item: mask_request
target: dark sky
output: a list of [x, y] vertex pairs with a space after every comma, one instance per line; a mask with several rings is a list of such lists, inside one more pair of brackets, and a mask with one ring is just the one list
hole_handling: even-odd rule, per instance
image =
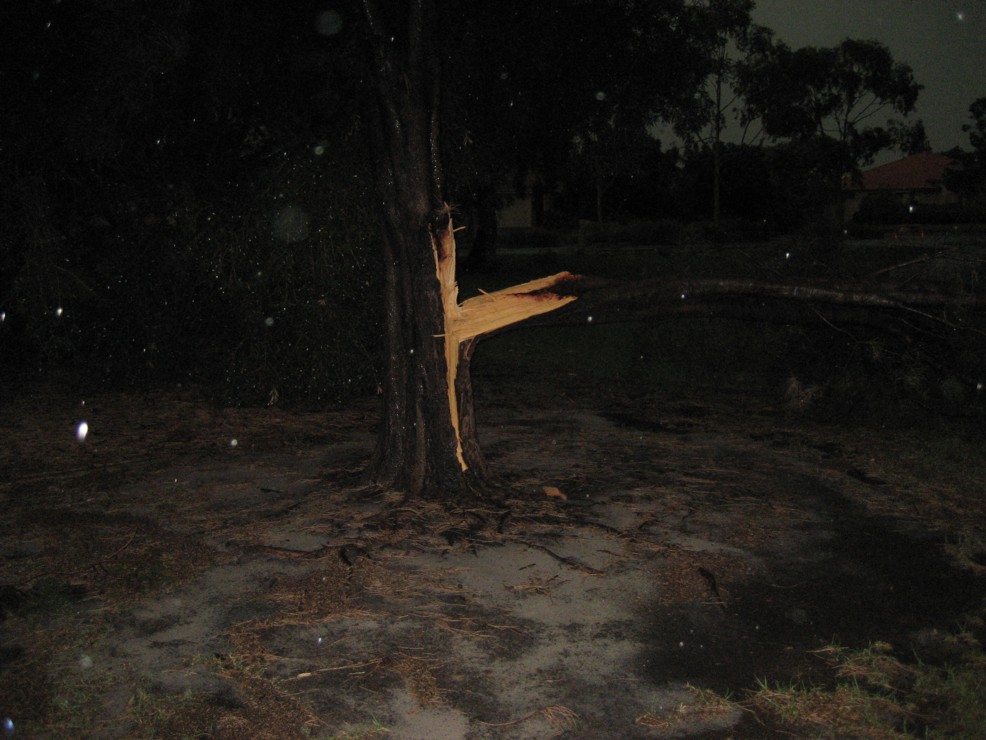
[[779, 38], [793, 48], [805, 46], [834, 46], [846, 37], [878, 40], [888, 47], [896, 60], [911, 65], [918, 83], [923, 85], [914, 116], [924, 120], [932, 148], [939, 152], [957, 145], [969, 149], [968, 137], [960, 127], [969, 121], [968, 106], [975, 99], [986, 96], [986, 3], [981, 0], [759, 0], [752, 16], [755, 22], [775, 30]]

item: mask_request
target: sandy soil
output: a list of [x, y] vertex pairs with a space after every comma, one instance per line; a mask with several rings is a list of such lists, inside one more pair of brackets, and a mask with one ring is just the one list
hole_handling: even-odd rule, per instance
[[[9, 435], [0, 459], [5, 537], [0, 553], [3, 713], [30, 737], [75, 725], [82, 736], [206, 736], [217, 737], [588, 738], [765, 736], [764, 718], [715, 697], [741, 698], [758, 681], [826, 680], [826, 667], [815, 651], [833, 643], [857, 648], [885, 640], [898, 652], [933, 660], [949, 649], [944, 631], [984, 597], [983, 579], [950, 557], [944, 544], [968, 521], [986, 521], [980, 480], [958, 485], [907, 460], [929, 440], [918, 436], [813, 424], [772, 404], [739, 399], [622, 398], [588, 393], [562, 395], [549, 410], [518, 390], [480, 405], [481, 438], [494, 470], [515, 492], [508, 506], [405, 503], [393, 494], [352, 482], [373, 445], [375, 400], [327, 414], [211, 409], [190, 393], [110, 394], [85, 399], [48, 388], [21, 395], [1, 407]], [[74, 436], [83, 417], [91, 430], [83, 443]]]

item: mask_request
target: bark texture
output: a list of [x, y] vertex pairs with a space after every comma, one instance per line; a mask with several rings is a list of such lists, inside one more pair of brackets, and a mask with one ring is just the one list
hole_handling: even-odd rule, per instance
[[[475, 458], [466, 473], [455, 455], [458, 443], [451, 421], [447, 390], [442, 295], [434, 265], [433, 244], [443, 224], [434, 220], [444, 199], [445, 188], [440, 156], [440, 65], [434, 52], [438, 29], [432, 2], [417, 0], [385, 6], [375, 0], [361, 0], [372, 88], [367, 111], [370, 141], [375, 161], [376, 183], [382, 209], [386, 315], [386, 373], [383, 398], [384, 414], [377, 446], [369, 472], [374, 480], [416, 496], [457, 495], [484, 481], [485, 462]], [[471, 393], [461, 413], [471, 414]]]
[[372, 91], [367, 116], [383, 218], [386, 318], [386, 368], [383, 421], [370, 471], [372, 479], [416, 497], [454, 498], [483, 491], [490, 485], [489, 470], [477, 441], [469, 364], [478, 336], [573, 301], [575, 296], [557, 296], [549, 288], [570, 278], [562, 274], [458, 303], [454, 230], [450, 210], [445, 204], [445, 187], [440, 157], [441, 89], [438, 24], [431, 1], [416, 0], [384, 6], [375, 0], [362, 0]]

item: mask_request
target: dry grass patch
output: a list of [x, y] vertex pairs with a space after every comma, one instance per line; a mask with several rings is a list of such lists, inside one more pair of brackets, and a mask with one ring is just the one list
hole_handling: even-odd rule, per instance
[[764, 682], [747, 703], [750, 707], [800, 736], [835, 738], [846, 737], [878, 739], [903, 737], [901, 728], [909, 717], [908, 713], [891, 699], [875, 695], [854, 686], [840, 685], [831, 691], [815, 687], [783, 686], [770, 686]]
[[670, 711], [661, 713], [648, 712], [636, 718], [635, 724], [667, 732], [673, 732], [684, 725], [694, 726], [696, 721], [720, 720], [730, 716], [741, 709], [739, 704], [708, 689], [702, 689], [690, 685], [686, 686], [691, 695], [691, 701], [680, 703]]

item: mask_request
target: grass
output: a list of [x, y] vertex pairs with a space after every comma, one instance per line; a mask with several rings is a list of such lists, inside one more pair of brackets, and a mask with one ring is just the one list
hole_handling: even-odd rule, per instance
[[906, 663], [894, 656], [892, 646], [879, 641], [860, 651], [833, 645], [817, 652], [833, 670], [835, 685], [780, 684], [762, 680], [744, 703], [765, 722], [779, 726], [783, 732], [821, 737], [861, 737], [870, 738], [915, 737], [941, 738], [954, 737], [986, 737], [986, 658], [979, 643], [965, 630], [953, 636], [965, 648], [959, 657], [947, 664], [938, 666], [921, 663]]
[[759, 714], [766, 715], [787, 732], [800, 736], [827, 737], [885, 738], [901, 736], [901, 728], [909, 715], [899, 705], [890, 699], [869, 693], [861, 687], [843, 683], [830, 690], [812, 686], [771, 684], [762, 682], [748, 704]]
[[950, 554], [963, 566], [978, 569], [986, 569], [986, 533], [967, 525], [963, 527], [954, 537], [954, 542], [950, 542], [946, 547]]
[[110, 690], [121, 679], [111, 671], [94, 662], [82, 647], [100, 639], [98, 634], [77, 625], [57, 627], [50, 623], [46, 628], [31, 628], [23, 622], [12, 627], [24, 636], [25, 652], [16, 660], [5, 664], [0, 679], [0, 695], [6, 717], [15, 718], [17, 734], [26, 737], [85, 737], [98, 736], [105, 725], [104, 700]]
[[334, 734], [329, 736], [327, 740], [372, 740], [388, 736], [392, 731], [377, 720], [373, 718], [371, 721], [363, 723], [347, 725]]
[[689, 684], [685, 687], [691, 695], [690, 700], [679, 704], [669, 711], [652, 710], [636, 718], [635, 724], [667, 732], [676, 732], [682, 725], [725, 718], [743, 709], [741, 705], [731, 699], [729, 695], [722, 696], [709, 689], [699, 688]]

